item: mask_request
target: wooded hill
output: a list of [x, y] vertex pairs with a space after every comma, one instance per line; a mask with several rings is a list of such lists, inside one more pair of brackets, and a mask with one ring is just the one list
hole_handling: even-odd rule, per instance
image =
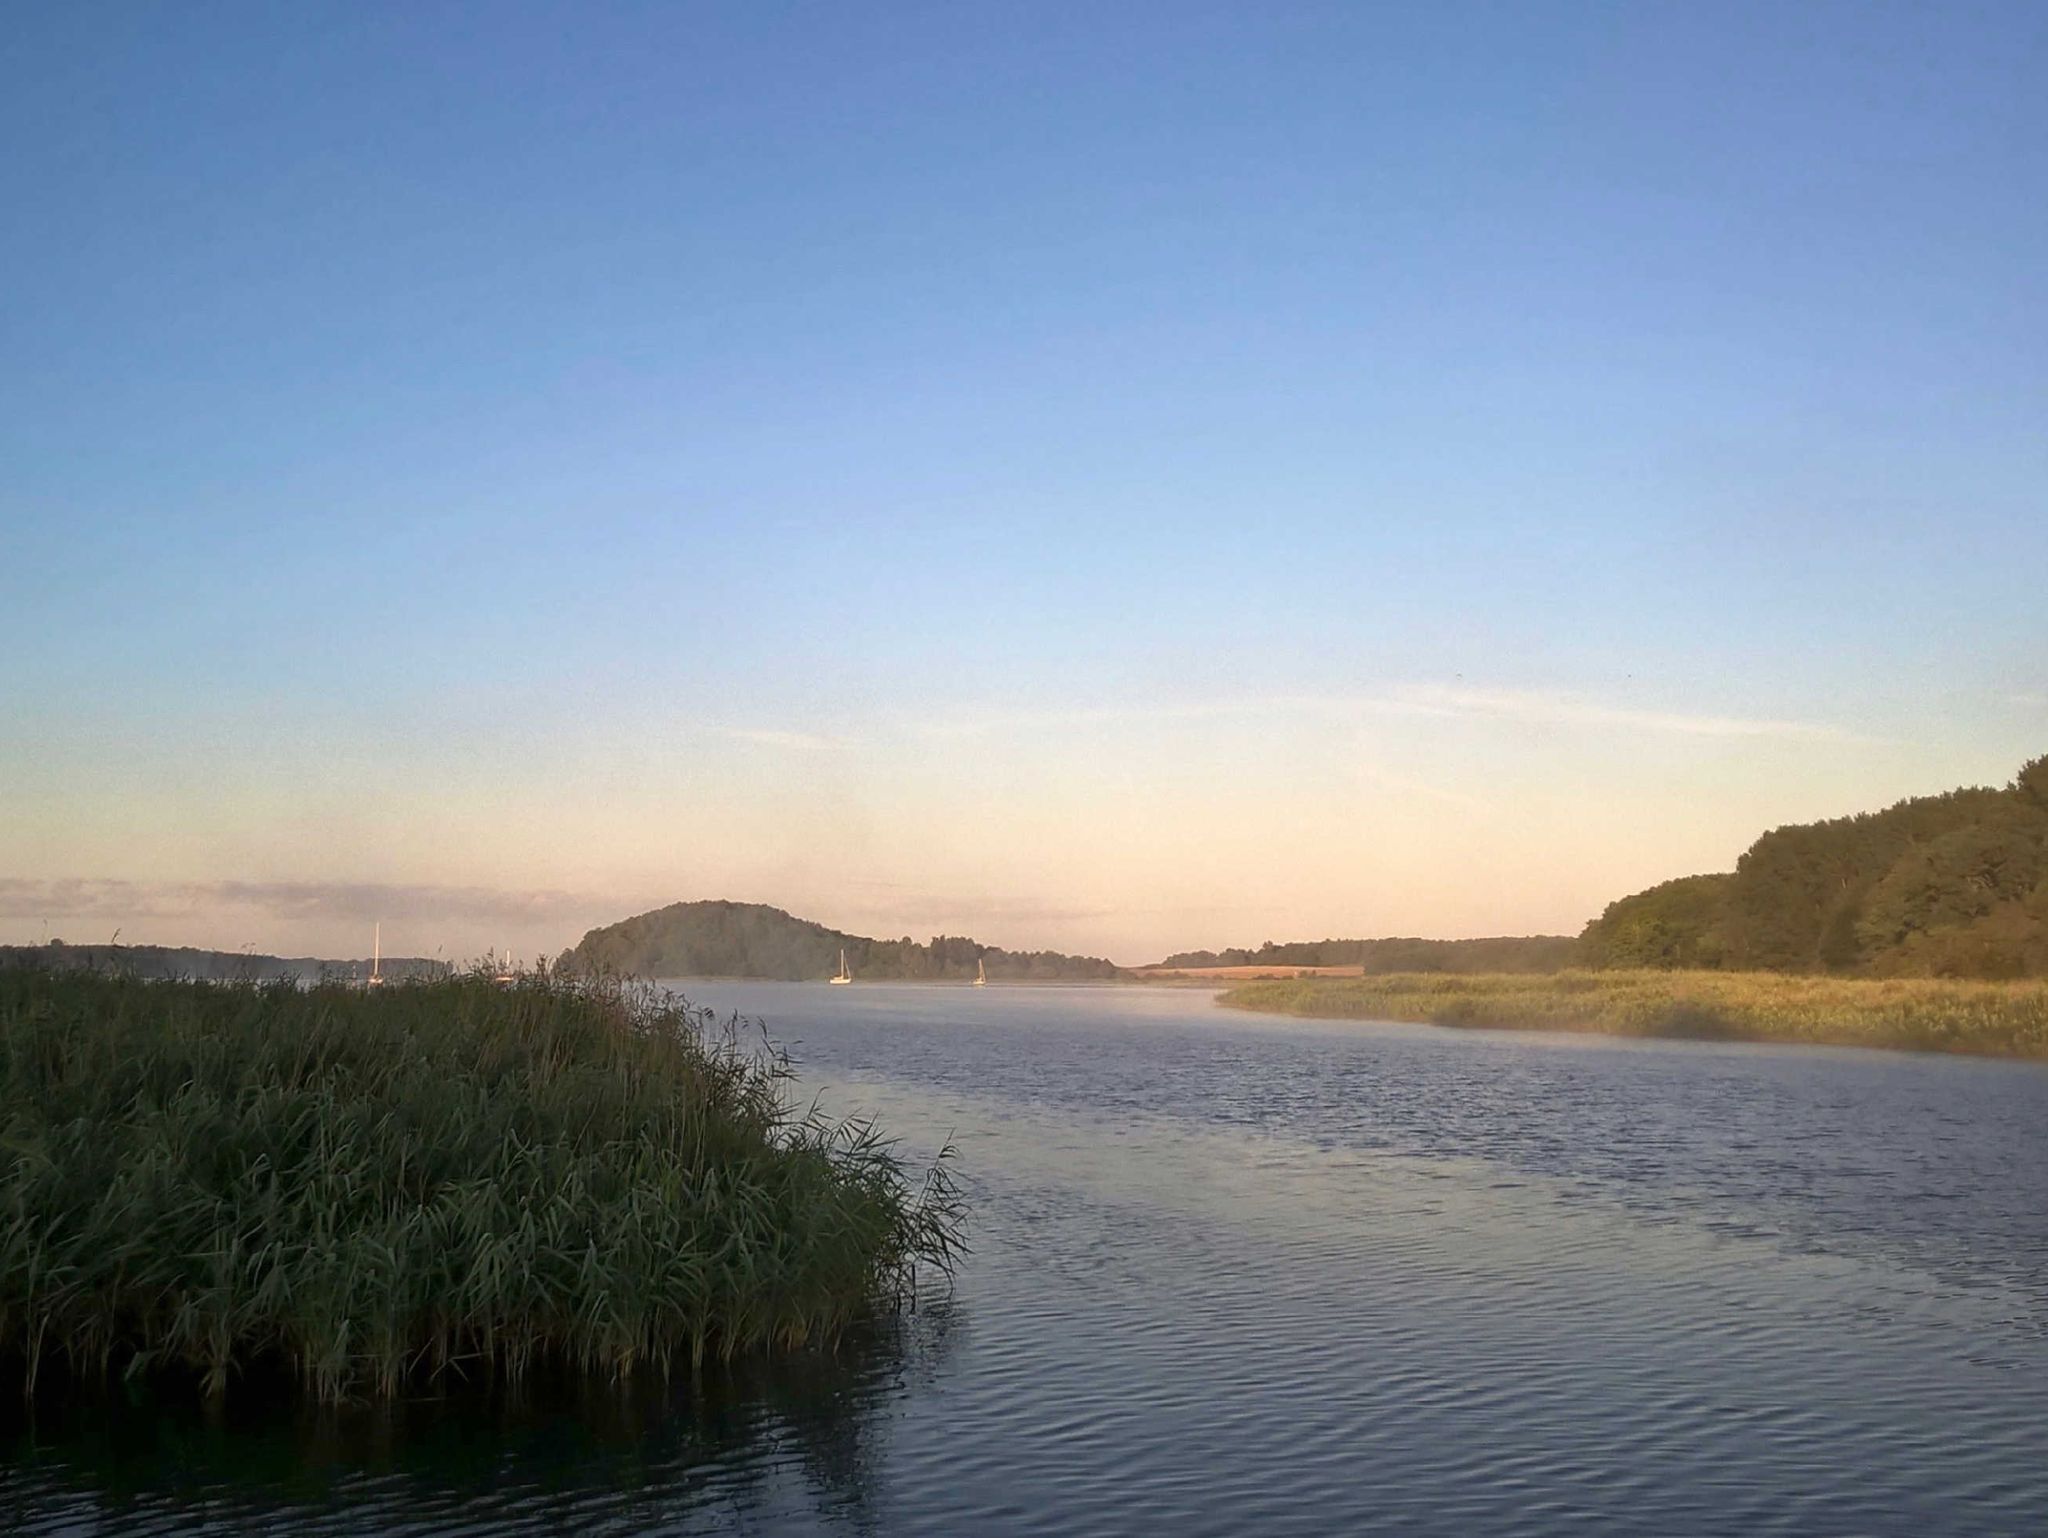
[[678, 903], [590, 931], [563, 959], [572, 968], [647, 977], [725, 977], [794, 980], [823, 979], [836, 973], [842, 948], [853, 976], [866, 980], [962, 980], [974, 978], [979, 962], [991, 980], [1111, 980], [1123, 974], [1108, 960], [1045, 951], [1012, 952], [964, 937], [935, 936], [928, 942], [877, 939], [837, 931], [766, 905], [713, 900]]
[[1884, 810], [1775, 829], [1758, 838], [1730, 873], [1688, 877], [1660, 884], [1611, 904], [1581, 935], [1582, 964], [1603, 967], [1693, 967], [1849, 974], [2002, 978], [2048, 975], [2048, 755], [2028, 762], [2004, 789], [1970, 788], [1902, 801]]

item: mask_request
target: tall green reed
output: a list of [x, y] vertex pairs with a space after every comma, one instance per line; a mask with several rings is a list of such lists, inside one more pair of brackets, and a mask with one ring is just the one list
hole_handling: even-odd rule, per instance
[[17, 1363], [27, 1393], [48, 1375], [187, 1374], [215, 1396], [243, 1375], [281, 1366], [319, 1399], [334, 1400], [462, 1374], [517, 1378], [542, 1365], [621, 1376], [698, 1365], [709, 1355], [832, 1342], [860, 1314], [912, 1295], [920, 1269], [949, 1274], [960, 1247], [961, 1203], [943, 1154], [920, 1178], [874, 1126], [795, 1106], [786, 1056], [655, 989], [541, 971], [503, 987], [480, 975], [378, 988], [149, 982], [78, 972], [0, 971], [0, 1358]]

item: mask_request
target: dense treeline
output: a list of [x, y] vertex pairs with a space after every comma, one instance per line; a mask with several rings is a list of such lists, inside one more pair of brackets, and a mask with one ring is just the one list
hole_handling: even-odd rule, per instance
[[963, 980], [973, 978], [980, 963], [991, 980], [1110, 980], [1123, 974], [1108, 960], [1043, 951], [1013, 952], [958, 936], [936, 936], [924, 944], [908, 938], [882, 940], [840, 932], [763, 904], [702, 901], [678, 903], [590, 931], [564, 959], [572, 968], [646, 977], [735, 977], [800, 980], [830, 977], [838, 968], [842, 950], [854, 977], [872, 980]]
[[1159, 964], [1166, 968], [1193, 968], [1253, 966], [1360, 966], [1368, 973], [1552, 972], [1573, 964], [1578, 946], [1572, 937], [1538, 935], [1446, 940], [1399, 937], [1275, 943], [1269, 940], [1259, 947], [1176, 953]]
[[1580, 937], [1584, 964], [1599, 967], [1703, 968], [1877, 975], [2001, 978], [2048, 976], [2048, 756], [2033, 760], [2003, 789], [1976, 788], [1905, 800], [1885, 810], [1776, 829], [1757, 839], [1731, 872], [1667, 882], [1611, 904]]
[[[327, 960], [179, 947], [107, 944], [74, 945], [54, 939], [44, 945], [0, 945], [0, 967], [27, 966], [58, 970], [79, 969], [145, 980], [170, 979], [243, 982], [350, 980], [368, 975], [372, 960]], [[418, 957], [382, 957], [379, 973], [389, 981], [424, 980], [449, 976], [452, 970], [448, 962]]]

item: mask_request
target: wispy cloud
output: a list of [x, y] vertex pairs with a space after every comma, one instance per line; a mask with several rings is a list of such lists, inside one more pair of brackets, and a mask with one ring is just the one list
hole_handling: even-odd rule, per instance
[[1816, 741], [1858, 741], [1857, 735], [1825, 723], [1651, 710], [1613, 705], [1576, 695], [1543, 691], [1491, 690], [1442, 685], [1419, 685], [1402, 688], [1384, 699], [1363, 701], [1369, 708], [1562, 726], [1713, 737], [1745, 737]]
[[1868, 740], [1828, 723], [1648, 709], [1618, 705], [1570, 693], [1477, 688], [1443, 684], [1413, 684], [1379, 692], [1344, 695], [1286, 693], [1183, 703], [1116, 705], [1065, 710], [996, 713], [922, 722], [913, 728], [919, 734], [937, 739], [1048, 731], [1063, 728], [1284, 715], [1317, 715], [1339, 720], [1391, 715], [1498, 721], [1630, 733], [1839, 742]]

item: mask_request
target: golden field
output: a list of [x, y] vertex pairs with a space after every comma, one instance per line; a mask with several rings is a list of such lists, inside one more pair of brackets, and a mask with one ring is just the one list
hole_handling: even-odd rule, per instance
[[1199, 967], [1148, 967], [1133, 969], [1133, 975], [1143, 981], [1153, 983], [1196, 983], [1237, 982], [1304, 977], [1333, 977], [1360, 978], [1364, 970], [1358, 965], [1314, 966], [1265, 964], [1243, 965]]
[[1422, 1022], [1451, 1026], [1586, 1031], [1621, 1035], [1787, 1042], [2048, 1059], [2048, 981], [1987, 982], [1938, 979], [1867, 979], [1758, 973], [1646, 971], [1569, 971], [1553, 974], [1387, 974], [1368, 977], [1250, 981], [1221, 995], [1220, 1002], [1239, 1009], [1338, 1019]]

